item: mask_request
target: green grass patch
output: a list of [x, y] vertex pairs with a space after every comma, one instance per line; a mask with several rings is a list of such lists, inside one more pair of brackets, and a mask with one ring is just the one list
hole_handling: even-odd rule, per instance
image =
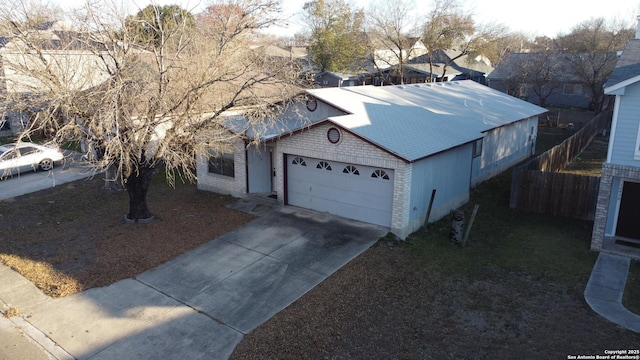
[[465, 212], [465, 225], [468, 225], [474, 204], [479, 204], [479, 210], [473, 224], [467, 244], [463, 246], [455, 244], [449, 240], [452, 217], [448, 216], [430, 225], [427, 233], [419, 232], [411, 236], [411, 249], [420, 259], [446, 272], [479, 279], [484, 279], [507, 273], [515, 273], [524, 274], [542, 280], [557, 281], [571, 284], [587, 280], [597, 255], [589, 250], [593, 222], [517, 212], [508, 207], [511, 172], [508, 171], [482, 184], [473, 190], [469, 203], [460, 209]]

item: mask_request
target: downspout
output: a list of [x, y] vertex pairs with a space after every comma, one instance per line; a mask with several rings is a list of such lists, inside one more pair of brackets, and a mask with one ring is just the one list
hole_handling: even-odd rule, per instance
[[245, 151], [244, 150], [245, 160], [245, 182], [246, 186], [245, 193], [249, 194], [249, 185], [250, 187], [249, 180], [249, 171], [248, 152], [248, 144], [245, 140], [245, 147], [244, 145]]
[[609, 139], [607, 156], [606, 163], [611, 163], [612, 158], [611, 158], [613, 146], [615, 140], [616, 134], [617, 124], [619, 108], [621, 95], [615, 95], [615, 100], [613, 116], [612, 115], [611, 131]]

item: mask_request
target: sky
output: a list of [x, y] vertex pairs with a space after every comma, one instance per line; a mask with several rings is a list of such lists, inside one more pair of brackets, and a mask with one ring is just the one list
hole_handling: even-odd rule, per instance
[[[630, 26], [636, 27], [636, 16], [640, 15], [640, 0], [545, 0], [525, 1], [503, 0], [459, 0], [465, 9], [471, 11], [477, 23], [497, 23], [505, 25], [512, 31], [517, 31], [536, 36], [544, 35], [554, 37], [559, 34], [569, 33], [574, 26], [595, 17], [603, 17], [608, 20], [616, 18], [626, 21]], [[291, 18], [289, 28], [273, 29], [273, 33], [284, 36], [293, 34], [300, 31], [301, 27], [295, 19], [295, 14], [301, 12], [303, 4], [308, 0], [282, 0], [285, 15]], [[158, 5], [179, 4], [195, 13], [206, 7], [207, 0], [121, 0], [125, 3], [132, 3], [142, 8], [154, 1]], [[49, 0], [53, 4], [59, 4], [64, 7], [73, 7], [82, 6], [84, 0]], [[423, 14], [427, 13], [432, 2], [428, 0], [414, 0], [416, 11]], [[360, 7], [366, 10], [368, 6], [376, 1], [393, 1], [391, 0], [350, 0], [355, 7]]]

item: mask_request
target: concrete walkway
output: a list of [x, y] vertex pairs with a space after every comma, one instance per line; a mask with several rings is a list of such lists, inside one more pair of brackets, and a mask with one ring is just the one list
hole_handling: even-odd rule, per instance
[[593, 310], [608, 320], [614, 322], [620, 326], [640, 334], [640, 316], [631, 312], [622, 305], [622, 300], [627, 279], [630, 263], [630, 259], [622, 256], [604, 253], [600, 253], [597, 259], [584, 292], [585, 300]]
[[132, 279], [126, 279], [106, 287], [90, 289], [64, 298], [53, 299], [46, 296], [28, 281], [5, 266], [0, 266], [0, 303], [5, 311], [10, 308], [19, 310], [19, 315], [10, 318], [9, 333], [24, 332], [26, 338], [12, 344], [0, 339], [0, 350], [5, 352], [0, 359], [19, 359], [23, 350], [39, 352], [56, 359], [157, 359], [161, 358], [210, 359], [227, 359], [243, 336], [292, 303], [376, 242], [388, 229], [293, 207], [277, 207], [271, 211], [259, 204], [244, 205], [250, 211], [260, 211], [264, 215], [241, 227]]

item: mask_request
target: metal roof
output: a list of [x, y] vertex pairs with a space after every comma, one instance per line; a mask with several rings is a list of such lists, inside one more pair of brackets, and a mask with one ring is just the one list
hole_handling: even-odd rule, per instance
[[330, 117], [327, 120], [384, 149], [408, 161], [414, 161], [481, 138], [483, 132], [543, 113], [547, 110], [472, 81], [464, 80], [451, 82], [389, 86], [366, 86], [339, 88], [310, 89], [306, 91], [321, 100], [347, 112], [348, 115]]

